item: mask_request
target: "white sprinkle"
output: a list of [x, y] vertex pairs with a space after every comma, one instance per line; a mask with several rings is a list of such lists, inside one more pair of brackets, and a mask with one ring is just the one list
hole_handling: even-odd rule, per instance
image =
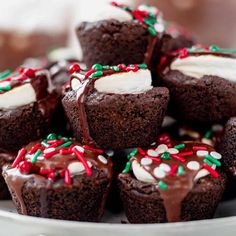
[[169, 148], [167, 152], [170, 154], [178, 154], [179, 152], [179, 150], [175, 148]]
[[162, 24], [156, 23], [154, 26], [154, 28], [156, 32], [160, 32], [160, 33], [164, 31], [165, 29], [164, 25]]
[[197, 174], [194, 179], [195, 183], [196, 182], [200, 179], [210, 174], [206, 169], [201, 169]]
[[155, 150], [149, 149], [147, 152], [148, 155], [152, 157], [157, 157], [158, 155], [158, 154]]
[[198, 150], [196, 153], [197, 156], [200, 157], [204, 157], [209, 154], [209, 152], [204, 150]]
[[69, 170], [71, 175], [75, 175], [84, 171], [85, 170], [84, 165], [80, 162], [73, 162], [68, 165], [68, 170]]
[[84, 153], [84, 148], [81, 146], [76, 145], [74, 148], [76, 148], [79, 152]]
[[81, 81], [79, 79], [75, 78], [73, 80], [72, 78], [71, 85], [72, 89], [75, 91], [79, 89], [82, 85]]
[[151, 158], [142, 158], [141, 161], [141, 165], [151, 165], [153, 161], [152, 160]]
[[114, 155], [114, 151], [112, 150], [107, 150], [105, 153], [110, 157]]
[[193, 170], [199, 170], [200, 168], [200, 164], [196, 161], [190, 161], [190, 163], [189, 161], [187, 165], [188, 169]]
[[222, 157], [222, 155], [220, 153], [213, 151], [209, 153], [211, 154], [210, 155], [214, 158], [217, 159], [221, 159]]
[[200, 138], [200, 134], [198, 132], [190, 130], [188, 130], [184, 128], [180, 128], [179, 131], [179, 135], [182, 136], [188, 135], [189, 136], [195, 139], [196, 139]]
[[213, 146], [214, 145], [211, 139], [203, 138], [202, 138], [201, 142], [208, 145]]
[[219, 124], [214, 125], [212, 126], [212, 130], [215, 132], [219, 132], [223, 130], [223, 126]]
[[44, 150], [45, 155], [47, 153], [49, 153], [55, 151], [55, 148], [48, 148]]
[[165, 177], [167, 175], [165, 173], [161, 168], [157, 167], [155, 168], [153, 174], [154, 172], [155, 177], [160, 178], [160, 179]]
[[88, 166], [91, 168], [92, 167], [92, 163], [89, 161], [87, 161]]
[[156, 152], [159, 154], [166, 152], [168, 150], [168, 146], [164, 144], [159, 145], [156, 149]]
[[98, 155], [98, 159], [101, 160], [99, 161], [106, 165], [108, 162], [108, 161], [104, 156], [100, 155]]
[[171, 168], [170, 167], [168, 164], [162, 163], [159, 165], [159, 168], [166, 172], [169, 172]]
[[153, 146], [157, 145], [156, 144], [156, 142], [154, 142], [150, 145]]

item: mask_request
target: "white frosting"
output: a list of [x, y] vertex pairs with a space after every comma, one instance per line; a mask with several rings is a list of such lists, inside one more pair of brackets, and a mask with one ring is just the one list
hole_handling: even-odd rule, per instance
[[114, 19], [120, 22], [124, 22], [133, 20], [133, 18], [131, 14], [124, 10], [118, 7], [112, 6], [113, 5], [108, 5], [104, 7], [103, 7], [101, 11], [93, 16], [88, 20], [93, 22], [97, 21], [104, 20], [109, 20]]
[[232, 58], [222, 57], [211, 55], [202, 55], [198, 56], [191, 56], [184, 58], [179, 58], [174, 61], [171, 65], [171, 70], [176, 70], [188, 76], [199, 79], [203, 77], [205, 75], [217, 76], [228, 80], [234, 82], [236, 82], [236, 59]]
[[130, 71], [131, 72], [116, 73], [103, 77], [99, 78], [101, 79], [96, 80], [94, 87], [100, 92], [108, 93], [123, 94], [136, 94], [145, 92], [151, 89], [152, 89], [152, 87], [151, 82], [152, 84], [151, 74], [149, 70], [145, 70], [141, 69], [136, 72]]
[[25, 105], [29, 104], [33, 102], [36, 102], [36, 96], [35, 91], [30, 83], [28, 83], [21, 86], [14, 88], [11, 90], [2, 94], [0, 94], [0, 109], [10, 109]]

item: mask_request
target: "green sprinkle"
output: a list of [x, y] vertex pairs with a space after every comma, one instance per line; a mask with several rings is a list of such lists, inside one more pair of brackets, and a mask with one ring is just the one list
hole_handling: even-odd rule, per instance
[[160, 181], [157, 185], [159, 186], [162, 191], [163, 189], [163, 191], [167, 189], [167, 185], [162, 181]]
[[204, 136], [204, 138], [208, 139], [213, 135], [213, 131], [211, 130], [209, 130], [209, 132], [208, 130]]
[[109, 69], [111, 67], [109, 65], [105, 65], [101, 68], [105, 69]]
[[64, 143], [63, 144], [56, 147], [57, 148], [67, 147], [71, 145], [72, 143], [73, 142], [69, 141]]
[[38, 162], [37, 161], [38, 156], [43, 152], [39, 149], [38, 149], [33, 157], [31, 162], [34, 163]]
[[212, 166], [214, 164], [207, 159], [204, 159], [203, 162], [209, 164], [207, 165]]
[[50, 146], [51, 145], [47, 143], [47, 140], [43, 140], [41, 143], [42, 146], [46, 147], [46, 148]]
[[62, 139], [62, 135], [57, 135], [57, 139]]
[[67, 137], [61, 137], [62, 140], [68, 141], [70, 139]]
[[103, 75], [103, 72], [101, 71], [97, 71], [91, 74], [91, 78], [94, 78], [99, 77]]
[[47, 137], [46, 139], [49, 140], [53, 140], [57, 139], [57, 135], [54, 133], [50, 133]]
[[147, 65], [145, 64], [138, 64], [138, 67], [141, 69], [147, 69]]
[[215, 45], [211, 45], [209, 49], [213, 52], [217, 52], [221, 49], [219, 47]]
[[152, 36], [156, 36], [157, 34], [157, 33], [154, 28], [155, 27], [149, 26], [148, 28], [149, 32]]
[[129, 173], [131, 166], [131, 162], [128, 161], [126, 164], [125, 169], [121, 172], [124, 173]]
[[129, 6], [124, 6], [123, 9], [127, 11], [131, 10]]
[[185, 147], [185, 144], [180, 144], [173, 147], [176, 149], [181, 149]]
[[0, 80], [5, 79], [7, 77], [11, 74], [11, 71], [9, 70], [7, 70], [3, 72], [0, 74]]
[[150, 11], [149, 15], [151, 18], [155, 18], [156, 20], [156, 14], [155, 14], [151, 12]]
[[170, 154], [166, 152], [164, 152], [161, 156], [162, 159], [170, 159]]
[[103, 67], [101, 64], [94, 64], [92, 67], [93, 70], [100, 71], [104, 68]]
[[9, 85], [1, 86], [0, 84], [0, 90], [4, 91], [8, 91], [11, 90], [11, 86]]
[[[153, 27], [153, 26], [156, 22], [156, 19], [145, 18], [144, 21], [145, 23], [151, 27]], [[154, 29], [155, 28], [153, 28], [153, 29]]]
[[120, 70], [120, 68], [116, 66], [111, 66], [111, 69], [117, 72], [121, 71]]
[[178, 175], [184, 175], [185, 171], [184, 172], [184, 167], [180, 165], [178, 168]]
[[133, 157], [133, 156], [137, 154], [138, 150], [139, 149], [135, 148], [128, 154], [127, 158], [129, 159]]
[[204, 157], [214, 164], [219, 167], [220, 165], [221, 167], [221, 162], [214, 158], [210, 155], [207, 155]]
[[225, 48], [221, 48], [216, 45], [212, 45], [209, 47], [210, 51], [218, 53], [235, 54], [236, 54], [236, 49]]

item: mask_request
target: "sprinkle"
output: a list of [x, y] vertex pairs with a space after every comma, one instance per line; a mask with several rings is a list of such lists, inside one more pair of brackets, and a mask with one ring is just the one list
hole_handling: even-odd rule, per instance
[[207, 150], [207, 147], [203, 146], [194, 146], [193, 149], [194, 150], [196, 151], [201, 150]]
[[181, 149], [185, 147], [185, 144], [180, 144], [173, 147], [176, 149]]
[[161, 190], [165, 191], [167, 188], [167, 186], [163, 181], [159, 181], [158, 186], [158, 188], [159, 186]]
[[42, 152], [42, 150], [38, 149], [34, 155], [31, 161], [32, 163], [36, 163], [37, 161], [37, 159]]
[[179, 153], [178, 155], [182, 157], [192, 156], [194, 154], [192, 153], [194, 152], [191, 151], [187, 152]]
[[73, 142], [69, 141], [67, 142], [66, 142], [62, 144], [61, 145], [56, 147], [58, 149], [63, 147], [67, 147], [71, 145], [72, 143]]
[[149, 33], [153, 36], [156, 36], [157, 34], [157, 33], [154, 28], [153, 26], [149, 26], [148, 29]]
[[28, 154], [32, 155], [33, 154], [39, 149], [40, 149], [41, 146], [40, 143], [38, 143], [32, 147], [29, 151]]
[[215, 165], [219, 167], [220, 165], [221, 167], [221, 165], [220, 161], [219, 161], [211, 156], [212, 155], [206, 155], [205, 158], [209, 160], [211, 162], [215, 164]]
[[147, 65], [145, 64], [138, 64], [138, 67], [141, 69], [147, 69]]
[[80, 161], [81, 161], [85, 168], [87, 176], [91, 176], [92, 175], [92, 171], [88, 165], [88, 164], [83, 155], [77, 148], [77, 147], [76, 145], [73, 149], [74, 154], [75, 154]]
[[48, 178], [53, 180], [54, 178], [55, 180], [56, 175], [54, 171], [53, 171], [48, 174]]
[[213, 151], [209, 153], [211, 154], [210, 155], [214, 158], [218, 160], [222, 158], [222, 155], [220, 153]]
[[43, 140], [41, 143], [42, 146], [46, 147], [46, 148], [50, 146], [51, 145], [47, 143], [47, 140]]
[[108, 162], [108, 161], [104, 156], [100, 155], [98, 155], [98, 159], [101, 160], [99, 161], [106, 165]]
[[147, 154], [148, 156], [153, 157], [158, 157], [158, 152], [156, 152], [156, 151], [152, 149], [148, 149]]
[[93, 73], [89, 76], [92, 78], [94, 78], [99, 77], [103, 75], [103, 72], [101, 71], [97, 71]]
[[125, 169], [121, 172], [123, 173], [126, 174], [124, 173], [129, 173], [131, 166], [131, 162], [128, 161], [126, 164]]
[[83, 166], [82, 162], [78, 161], [74, 162], [73, 162], [68, 165], [68, 167], [67, 167], [70, 172], [71, 176], [76, 175], [84, 171], [85, 169], [84, 164]]
[[156, 148], [156, 152], [159, 154], [166, 152], [168, 150], [168, 146], [166, 144], [162, 144], [160, 145]]
[[[100, 154], [104, 153], [104, 150], [91, 147], [87, 145], [85, 145], [82, 147], [86, 150], [89, 150], [94, 152], [98, 152], [96, 153]], [[80, 147], [78, 146], [79, 151], [80, 149]]]
[[72, 150], [67, 149], [65, 148], [61, 148], [60, 150], [59, 148], [59, 153], [62, 155], [69, 155], [73, 153]]
[[92, 67], [93, 70], [100, 71], [104, 68], [103, 67], [101, 64], [94, 64]]
[[171, 170], [170, 166], [168, 164], [162, 163], [159, 165], [159, 169], [160, 167], [163, 171], [168, 172]]
[[111, 69], [117, 72], [121, 71], [119, 70], [121, 69], [117, 66], [111, 66]]
[[0, 90], [5, 91], [7, 91], [11, 90], [11, 86], [9, 85], [7, 85], [1, 86], [1, 83], [0, 85]]
[[114, 155], [114, 151], [112, 150], [108, 150], [104, 152], [110, 157], [112, 157]]
[[186, 160], [180, 156], [175, 154], [172, 154], [171, 157], [181, 162], [185, 162]]
[[208, 160], [209, 159], [205, 159], [202, 161], [210, 166], [213, 166], [213, 163]]
[[135, 148], [128, 154], [127, 158], [129, 159], [133, 157], [133, 156], [137, 154], [138, 150], [139, 149]]
[[2, 80], [8, 77], [11, 73], [11, 71], [9, 70], [7, 70], [3, 72], [0, 74], [0, 80]]
[[153, 172], [153, 173], [155, 176], [156, 177], [160, 179], [164, 178], [166, 176], [165, 172], [161, 169], [162, 168], [156, 167]]
[[11, 168], [15, 168], [25, 156], [25, 155], [27, 152], [26, 148], [22, 148], [18, 153], [18, 154], [13, 163], [11, 166]]
[[151, 165], [153, 161], [152, 160], [151, 158], [142, 158], [141, 161], [141, 165]]
[[178, 168], [178, 165], [173, 165], [170, 170], [169, 173], [170, 176], [174, 176]]
[[151, 157], [147, 157], [153, 160], [155, 162], [159, 162], [157, 163], [161, 162], [161, 159], [159, 158]]
[[169, 157], [171, 157], [169, 153], [165, 152], [161, 155], [161, 158], [166, 160], [169, 159], [171, 158]]
[[184, 173], [184, 167], [180, 165], [178, 168], [178, 175], [184, 175], [185, 171]]
[[163, 24], [157, 23], [153, 25], [155, 26], [154, 27], [155, 31], [161, 33], [165, 30], [165, 26]]
[[68, 169], [66, 169], [65, 172], [64, 181], [66, 185], [71, 185], [71, 178], [70, 173]]
[[218, 178], [219, 177], [219, 173], [215, 171], [212, 167], [205, 163], [203, 164], [203, 168], [207, 170], [208, 172], [209, 170], [209, 172], [214, 178]]
[[73, 64], [72, 64], [69, 69], [69, 73], [72, 74], [78, 72], [80, 72], [81, 68], [80, 67], [77, 63]]
[[31, 163], [27, 161], [24, 161], [20, 163], [19, 166], [20, 172], [24, 174], [28, 174], [30, 172], [32, 165]]
[[109, 65], [105, 65], [101, 67], [104, 69], [109, 69], [111, 67]]
[[198, 151], [197, 150], [196, 155], [199, 157], [204, 157], [210, 153], [207, 151], [200, 151], [202, 150]]
[[51, 133], [47, 136], [47, 140], [53, 140], [57, 139], [57, 135], [55, 133]]
[[208, 139], [213, 135], [213, 131], [211, 130], [209, 130], [209, 132], [208, 130], [204, 136], [204, 138]]
[[52, 169], [40, 169], [40, 172], [38, 172], [42, 175], [48, 175], [50, 173], [55, 171]]
[[169, 154], [178, 154], [179, 152], [179, 150], [175, 148], [169, 148], [168, 151]]
[[51, 152], [47, 152], [42, 156], [46, 159], [48, 159], [57, 154], [58, 154], [59, 150], [55, 150], [55, 148], [53, 151], [53, 148]]
[[137, 148], [139, 153], [143, 156], [147, 155], [146, 154], [146, 152], [141, 148], [139, 147]]
[[190, 161], [189, 163], [188, 161], [187, 167], [188, 169], [193, 170], [199, 170], [200, 168], [200, 164], [196, 161]]

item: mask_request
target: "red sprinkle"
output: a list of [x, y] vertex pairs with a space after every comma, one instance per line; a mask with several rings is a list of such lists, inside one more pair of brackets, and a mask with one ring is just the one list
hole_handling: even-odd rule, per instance
[[57, 154], [59, 151], [60, 150], [56, 149], [52, 151], [44, 154], [43, 157], [46, 159], [48, 159]]
[[53, 179], [54, 180], [56, 176], [55, 172], [53, 171], [49, 173], [48, 176], [49, 179]]
[[24, 73], [25, 75], [30, 78], [34, 78], [35, 76], [35, 70], [34, 70], [30, 68], [26, 69], [25, 68]]
[[40, 174], [43, 175], [47, 175], [52, 172], [54, 172], [54, 170], [52, 169], [40, 169]]
[[195, 146], [194, 145], [193, 150], [197, 151], [198, 150], [207, 150], [207, 147], [203, 146]]
[[160, 160], [162, 159], [158, 158], [147, 156], [147, 157], [151, 159], [155, 162], [159, 162], [158, 163], [162, 161]]
[[178, 165], [173, 165], [171, 168], [170, 172], [169, 173], [170, 176], [174, 176], [178, 168]]
[[62, 155], [69, 155], [73, 153], [72, 150], [67, 149], [65, 148], [61, 148], [60, 150], [59, 148], [59, 153]]
[[147, 155], [146, 154], [146, 152], [141, 148], [139, 147], [137, 148], [139, 153], [143, 156]]
[[69, 73], [72, 74], [76, 72], [80, 72], [81, 68], [80, 67], [77, 63], [73, 64], [72, 64], [69, 69]]
[[171, 157], [181, 162], [185, 162], [186, 160], [180, 156], [176, 154], [171, 154]]
[[32, 165], [31, 163], [27, 161], [24, 161], [20, 163], [19, 166], [20, 172], [24, 174], [28, 174], [30, 172]]
[[71, 183], [71, 178], [70, 173], [68, 169], [66, 169], [64, 175], [64, 181], [66, 185], [70, 185]]
[[92, 69], [88, 71], [85, 75], [86, 79], [87, 78], [92, 74], [97, 71]]
[[32, 155], [33, 154], [38, 150], [38, 149], [43, 150], [46, 148], [42, 147], [40, 143], [38, 143], [32, 147], [29, 151], [28, 154]]
[[102, 149], [98, 149], [91, 147], [87, 145], [85, 145], [83, 146], [85, 150], [88, 150], [96, 152], [100, 154], [102, 154], [104, 151]]
[[79, 151], [76, 147], [76, 145], [73, 149], [74, 154], [76, 155], [79, 160], [80, 161], [81, 161], [84, 166], [87, 176], [91, 176], [92, 175], [92, 171], [88, 165], [86, 160], [82, 153], [80, 152]]
[[192, 156], [194, 154], [192, 153], [194, 152], [191, 151], [187, 152], [179, 153], [178, 156], [184, 157], [188, 156]]
[[219, 173], [215, 171], [212, 167], [205, 163], [203, 164], [203, 168], [207, 170], [208, 172], [209, 170], [209, 172], [214, 178], [218, 178], [219, 177]]
[[25, 156], [25, 155], [27, 152], [26, 148], [22, 148], [18, 153], [18, 154], [16, 158], [11, 166], [11, 168], [15, 168]]
[[179, 58], [181, 58], [182, 59], [187, 57], [188, 55], [188, 51], [185, 47], [183, 50], [182, 48]]

